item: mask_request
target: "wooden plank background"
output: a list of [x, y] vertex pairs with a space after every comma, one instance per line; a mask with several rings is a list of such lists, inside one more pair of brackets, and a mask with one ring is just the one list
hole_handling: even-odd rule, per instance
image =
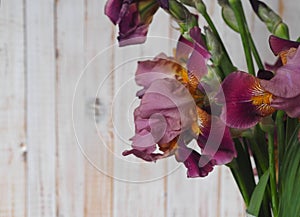
[[[227, 168], [223, 167], [216, 168], [212, 174], [203, 179], [186, 179], [186, 170], [172, 159], [165, 160], [154, 164], [144, 163], [132, 157], [123, 158], [120, 153], [129, 146], [128, 138], [133, 135], [132, 112], [138, 101], [134, 98], [135, 90], [133, 77], [137, 59], [152, 57], [162, 51], [171, 54], [178, 36], [174, 23], [161, 9], [156, 15], [150, 29], [150, 36], [145, 45], [122, 48], [115, 46], [117, 32], [103, 12], [105, 0], [2, 0], [0, 11], [0, 191], [0, 217], [134, 217], [175, 217], [189, 216], [212, 217], [226, 217], [245, 216], [243, 202], [231, 175]], [[216, 1], [206, 1], [208, 10], [215, 22], [236, 65], [241, 69], [246, 69], [239, 36], [225, 26], [220, 17], [220, 9]], [[290, 27], [292, 39], [296, 39], [299, 35], [300, 6], [292, 0], [269, 0], [268, 4], [281, 14]], [[249, 8], [249, 1], [244, 1], [249, 23], [259, 50], [264, 60], [272, 62], [274, 58], [268, 48], [267, 39], [268, 33]], [[200, 18], [200, 23], [204, 25], [204, 20]]]

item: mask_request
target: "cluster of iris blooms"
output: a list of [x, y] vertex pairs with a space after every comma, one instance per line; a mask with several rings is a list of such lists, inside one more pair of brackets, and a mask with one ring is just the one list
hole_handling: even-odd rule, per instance
[[[224, 21], [234, 30], [240, 33], [249, 72], [240, 71], [234, 66], [214, 25], [206, 10], [205, 4], [200, 0], [109, 0], [106, 4], [105, 13], [119, 29], [118, 41], [120, 46], [145, 43], [149, 26], [156, 11], [162, 7], [179, 25], [181, 34], [173, 57], [161, 54], [150, 60], [138, 62], [135, 80], [142, 89], [136, 93], [141, 104], [134, 110], [135, 134], [132, 138], [132, 149], [123, 152], [124, 157], [131, 154], [146, 161], [154, 161], [174, 155], [176, 160], [184, 164], [187, 169], [187, 177], [206, 177], [216, 165], [225, 165], [229, 166], [242, 194], [249, 213], [258, 216], [292, 216], [284, 213], [300, 210], [299, 205], [292, 211], [284, 206], [292, 197], [285, 194], [287, 188], [291, 188], [293, 193], [294, 182], [287, 187], [289, 173], [281, 172], [295, 164], [294, 179], [299, 181], [298, 167], [300, 160], [286, 159], [293, 153], [297, 153], [300, 106], [300, 55], [299, 42], [289, 40], [288, 27], [276, 13], [263, 2], [250, 0], [253, 10], [266, 25], [270, 32], [269, 45], [277, 60], [274, 65], [262, 64], [249, 30], [240, 0], [219, 0]], [[201, 30], [198, 23], [198, 15], [203, 15], [209, 26]], [[189, 145], [194, 139], [197, 143], [201, 151], [193, 150]], [[250, 161], [250, 155], [255, 159], [255, 171]], [[191, 14], [189, 7], [195, 8], [199, 14]], [[259, 176], [259, 183], [255, 182], [254, 176]], [[253, 58], [255, 60], [258, 70], [255, 70]]]

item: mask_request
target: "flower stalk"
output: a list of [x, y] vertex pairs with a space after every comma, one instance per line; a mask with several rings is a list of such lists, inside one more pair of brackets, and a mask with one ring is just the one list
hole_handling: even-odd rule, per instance
[[238, 25], [243, 46], [244, 50], [244, 52], [247, 64], [247, 67], [250, 74], [255, 75], [255, 71], [252, 57], [251, 50], [249, 46], [249, 41], [250, 43], [248, 36], [249, 35], [247, 30], [246, 28], [244, 15], [243, 10], [243, 8], [240, 0], [229, 0], [229, 4], [230, 4], [234, 12], [235, 16], [237, 20]]
[[268, 145], [269, 161], [270, 179], [271, 197], [271, 203], [274, 217], [278, 217], [278, 205], [277, 188], [275, 163], [274, 150], [274, 130], [270, 130], [268, 133]]

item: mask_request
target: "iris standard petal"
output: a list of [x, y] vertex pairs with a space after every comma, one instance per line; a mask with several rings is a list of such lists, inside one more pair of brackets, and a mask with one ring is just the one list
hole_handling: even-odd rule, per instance
[[288, 50], [291, 48], [297, 48], [300, 44], [299, 42], [292, 41], [280, 38], [276, 36], [272, 35], [269, 38], [269, 43], [272, 51], [276, 56], [280, 54], [280, 52]]
[[155, 80], [167, 78], [171, 78], [176, 79], [184, 84], [189, 82], [189, 79], [187, 70], [173, 60], [169, 58], [165, 55], [163, 54], [159, 54], [154, 60], [140, 61], [138, 63], [138, 67], [136, 73], [135, 80], [138, 85], [144, 87], [144, 89], [138, 92], [136, 96], [141, 97], [149, 87]]
[[299, 95], [300, 95], [300, 49], [297, 49], [296, 53], [294, 54], [292, 58], [287, 60], [287, 63], [283, 66], [277, 69], [275, 76], [270, 80], [261, 80], [260, 82], [262, 87], [274, 95], [283, 98], [293, 98]]
[[204, 75], [206, 75], [208, 70], [206, 64], [207, 60], [210, 58], [210, 54], [207, 50], [203, 41], [201, 37], [201, 30], [199, 27], [195, 27], [190, 30], [190, 35], [191, 37], [194, 41], [194, 47], [191, 55], [187, 62], [187, 68], [189, 72], [196, 76], [199, 81]]

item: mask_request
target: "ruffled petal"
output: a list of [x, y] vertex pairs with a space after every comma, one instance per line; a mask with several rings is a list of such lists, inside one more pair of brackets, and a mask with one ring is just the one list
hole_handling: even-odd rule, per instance
[[[187, 178], [203, 177], [207, 176], [213, 169], [213, 168], [216, 164], [215, 160], [211, 160], [206, 156], [202, 156], [196, 151], [186, 147], [182, 145], [178, 147], [175, 154], [176, 160], [179, 162], [183, 162], [185, 166], [187, 169]], [[205, 164], [204, 165], [200, 162], [205, 162]]]
[[122, 153], [123, 156], [126, 156], [132, 154], [139, 158], [143, 159], [143, 160], [151, 162], [151, 161], [155, 161], [154, 162], [159, 159], [163, 158], [163, 154], [157, 153], [148, 153], [135, 149], [130, 149], [132, 150], [127, 150]]
[[260, 82], [262, 87], [266, 90], [273, 94], [273, 95], [284, 98], [293, 98], [299, 95], [300, 95], [300, 49], [297, 49], [296, 53], [294, 55], [291, 59], [288, 59], [287, 64], [281, 67], [276, 71], [276, 75], [270, 80], [269, 81], [265, 80], [261, 80]]
[[226, 77], [222, 84], [222, 89], [219, 91], [223, 91], [225, 98], [220, 96], [223, 94], [218, 94], [217, 99], [219, 103], [224, 104], [226, 103], [226, 107], [223, 107], [222, 111], [221, 118], [229, 127], [242, 129], [249, 128], [257, 124], [262, 117], [272, 114], [275, 110], [270, 106], [270, 102], [272, 99], [272, 95], [261, 88], [260, 84], [258, 79], [251, 75], [242, 71], [233, 73]]
[[269, 38], [269, 43], [272, 51], [276, 56], [280, 54], [279, 53], [283, 51], [288, 50], [291, 48], [297, 48], [300, 44], [299, 42], [296, 42], [280, 38], [276, 36], [272, 35]]
[[143, 61], [139, 61], [138, 63], [138, 67], [136, 73], [135, 79], [137, 84], [144, 87], [144, 89], [138, 92], [136, 96], [141, 97], [149, 87], [155, 80], [167, 78], [171, 78], [175, 79], [175, 78], [183, 83], [187, 83], [189, 81], [188, 74], [187, 70], [173, 60], [169, 58], [165, 55], [161, 54], [155, 58], [154, 59], [154, 60]]
[[143, 95], [140, 105], [136, 108], [134, 113], [135, 127], [135, 136], [131, 139], [133, 149], [150, 154], [156, 150], [156, 144], [166, 149], [165, 145], [171, 142], [189, 128], [197, 119], [195, 103], [189, 92], [181, 83], [174, 79], [165, 78], [163, 79], [158, 79], [153, 81]]

